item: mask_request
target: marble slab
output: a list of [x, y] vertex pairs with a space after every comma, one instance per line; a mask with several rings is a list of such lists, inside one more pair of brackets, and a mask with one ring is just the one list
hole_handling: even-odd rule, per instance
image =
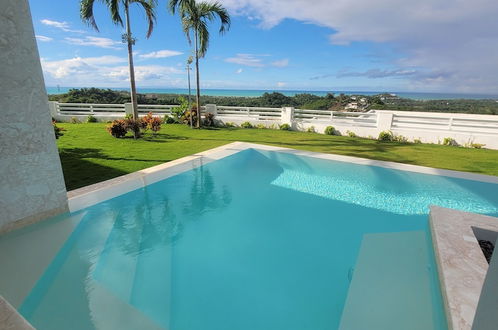
[[430, 206], [430, 225], [441, 287], [449, 329], [458, 330], [471, 330], [486, 274], [489, 266], [474, 234], [473, 227], [494, 231], [498, 231], [498, 218], [444, 208], [436, 206]]

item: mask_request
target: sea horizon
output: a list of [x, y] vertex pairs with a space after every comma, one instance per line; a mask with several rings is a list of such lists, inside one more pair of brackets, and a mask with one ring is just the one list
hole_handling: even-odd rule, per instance
[[[266, 93], [278, 92], [288, 96], [305, 93], [322, 96], [332, 93], [336, 96], [340, 94], [351, 95], [362, 95], [369, 96], [381, 94], [393, 94], [399, 97], [417, 100], [473, 99], [477, 100], [484, 99], [491, 99], [498, 100], [498, 94], [460, 93], [422, 92], [408, 92], [386, 91], [352, 91], [330, 90], [326, 91], [312, 90], [291, 90], [271, 89], [267, 90], [263, 89], [258, 90], [246, 89], [219, 89], [207, 88], [201, 90], [201, 95], [209, 96], [230, 97], [258, 97]], [[188, 89], [176, 88], [137, 88], [137, 92], [144, 94], [150, 93], [163, 94], [189, 94]], [[90, 87], [76, 87], [46, 86], [47, 94], [50, 95], [67, 93], [71, 89], [92, 88]], [[96, 88], [109, 89], [119, 91], [128, 91], [130, 88], [110, 87], [94, 87]], [[195, 89], [191, 90], [192, 95], [195, 95]]]

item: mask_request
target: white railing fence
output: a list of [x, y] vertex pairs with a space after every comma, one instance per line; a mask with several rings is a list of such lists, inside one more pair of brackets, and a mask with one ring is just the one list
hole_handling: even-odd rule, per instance
[[[461, 145], [469, 145], [473, 143], [484, 144], [486, 148], [498, 149], [498, 116], [466, 114], [372, 110], [368, 112], [345, 112], [326, 110], [298, 109], [290, 107], [279, 108], [257, 107], [220, 106], [209, 104], [200, 108], [202, 113], [210, 112], [214, 114], [217, 120], [224, 123], [231, 122], [238, 124], [248, 121], [255, 125], [262, 124], [266, 126], [274, 126], [288, 123], [294, 130], [309, 130], [312, 126], [316, 132], [324, 132], [327, 126], [333, 126], [337, 132], [343, 135], [352, 132], [359, 136], [376, 138], [381, 131], [391, 131], [396, 135], [401, 135], [410, 140], [419, 140], [430, 143], [440, 143], [446, 138], [451, 138]], [[61, 121], [69, 121], [74, 117], [81, 121], [85, 120], [88, 115], [93, 115], [100, 121], [107, 121], [123, 117], [132, 113], [132, 103], [120, 104], [97, 104], [49, 102], [52, 118]], [[148, 105], [140, 104], [138, 108], [139, 115], [144, 115], [150, 112], [157, 116], [172, 115], [172, 109], [177, 105]]]

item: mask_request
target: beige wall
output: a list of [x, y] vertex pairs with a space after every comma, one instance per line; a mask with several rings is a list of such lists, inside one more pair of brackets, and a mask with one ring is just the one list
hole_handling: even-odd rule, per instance
[[47, 98], [31, 17], [27, 0], [2, 0], [0, 14], [0, 162], [0, 232], [21, 224], [41, 219], [67, 210], [67, 196], [47, 102]]

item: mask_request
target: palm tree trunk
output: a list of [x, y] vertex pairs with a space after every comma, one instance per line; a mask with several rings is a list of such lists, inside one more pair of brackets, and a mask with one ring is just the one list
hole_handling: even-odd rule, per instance
[[195, 29], [195, 48], [196, 68], [196, 84], [197, 90], [196, 88], [197, 96], [196, 94], [197, 110], [197, 117], [196, 128], [200, 128], [201, 107], [200, 100], [200, 87], [199, 66], [199, 62], [198, 41], [198, 31], [196, 27]]
[[[133, 119], [138, 121], [138, 114], [137, 97], [135, 81], [135, 76], [133, 58], [133, 42], [130, 23], [129, 6], [128, 0], [126, 0], [124, 8], [125, 8], [126, 22], [126, 29], [128, 52], [129, 68], [131, 91], [131, 98], [133, 113]], [[134, 138], [138, 137], [135, 131], [134, 133]]]

